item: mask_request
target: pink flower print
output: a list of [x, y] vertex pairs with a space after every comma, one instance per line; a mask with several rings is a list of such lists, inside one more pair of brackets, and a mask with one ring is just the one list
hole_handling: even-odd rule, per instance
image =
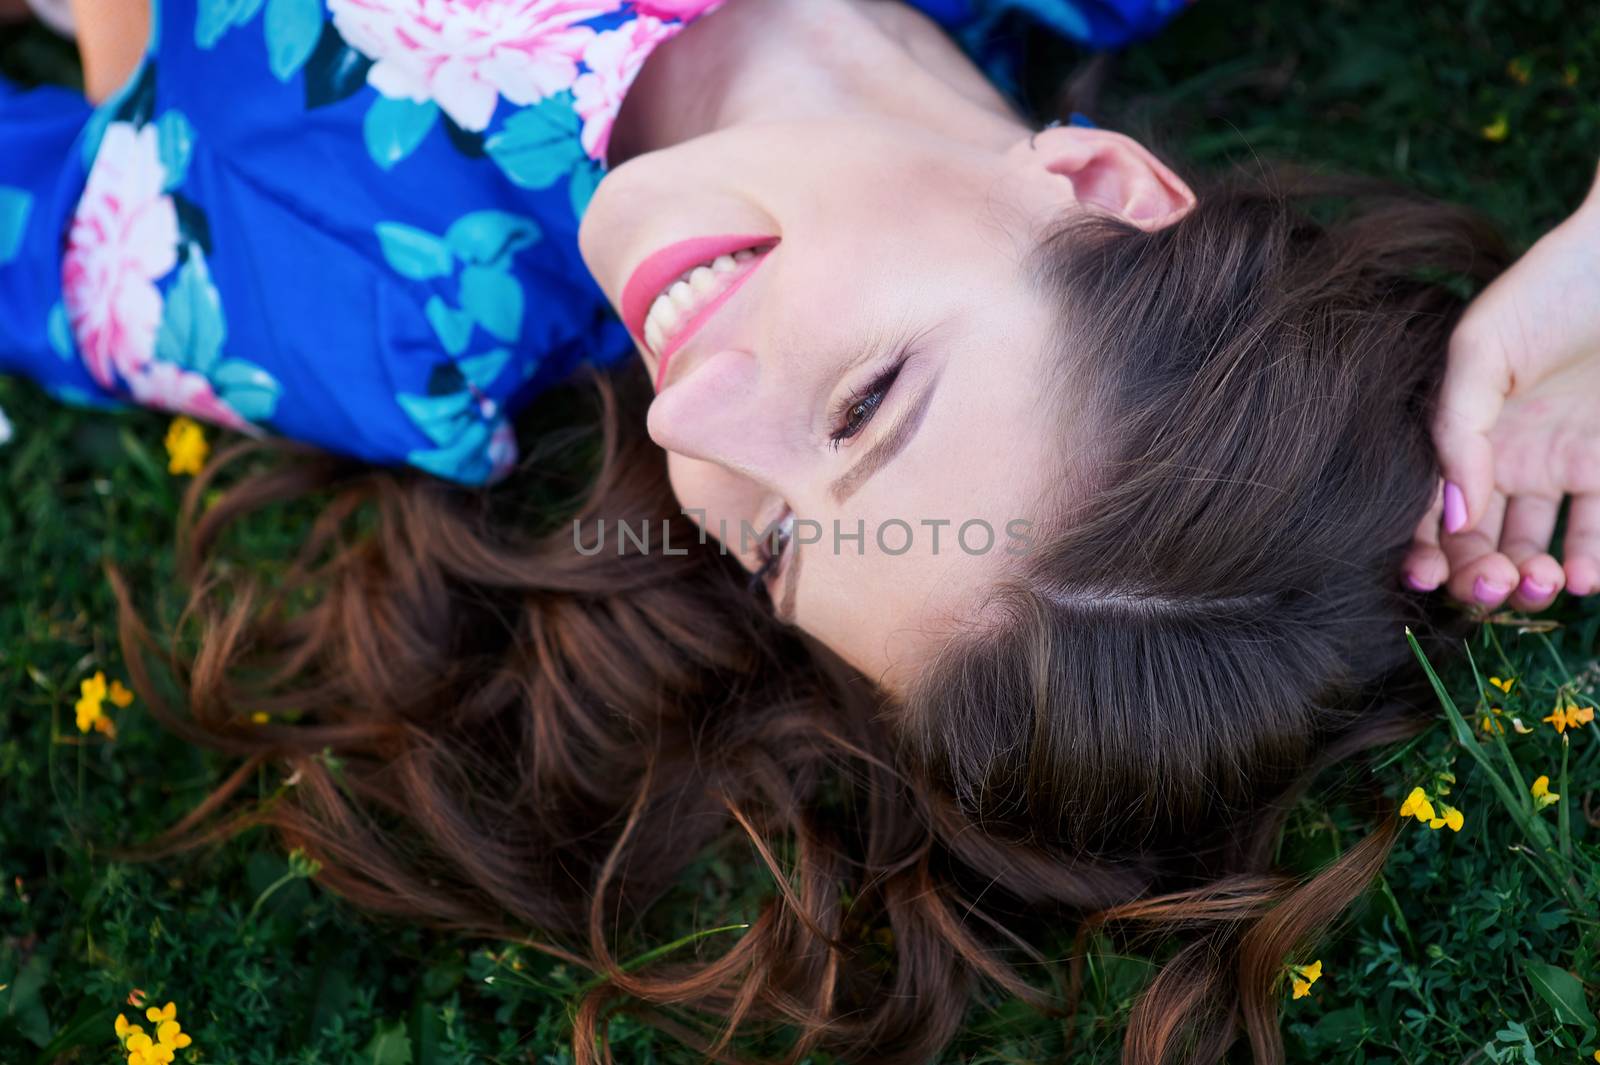
[[641, 15], [647, 15], [667, 19], [675, 19], [688, 22], [720, 6], [725, 0], [635, 0], [636, 11]]
[[604, 162], [612, 130], [627, 90], [656, 46], [674, 36], [684, 28], [683, 23], [665, 22], [652, 16], [644, 16], [612, 30], [597, 34], [584, 51], [583, 58], [589, 70], [578, 78], [573, 86], [576, 110], [583, 123], [580, 142], [590, 158]]
[[516, 105], [529, 105], [571, 86], [578, 73], [578, 60], [595, 31], [577, 23], [618, 10], [623, 0], [329, 0], [328, 5], [336, 28], [350, 46], [375, 60], [367, 82], [385, 97], [423, 102], [432, 100], [463, 129], [480, 133], [487, 127], [501, 95]]
[[169, 362], [154, 361], [128, 377], [128, 384], [134, 400], [140, 405], [179, 414], [186, 414], [228, 428], [244, 432], [254, 432], [254, 427], [242, 417], [217, 395], [208, 379]]
[[110, 123], [106, 129], [69, 231], [61, 275], [68, 318], [90, 374], [104, 387], [112, 386], [114, 370], [129, 378], [151, 360], [164, 302], [155, 282], [177, 266], [178, 218], [172, 199], [162, 192], [167, 175], [159, 156], [156, 126], [150, 124], [139, 130], [127, 123]]

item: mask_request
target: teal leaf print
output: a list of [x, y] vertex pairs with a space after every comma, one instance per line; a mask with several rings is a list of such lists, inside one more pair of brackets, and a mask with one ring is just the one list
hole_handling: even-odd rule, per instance
[[473, 421], [477, 402], [469, 391], [458, 391], [437, 395], [397, 394], [397, 401], [417, 427], [437, 446], [444, 447], [455, 441]]
[[323, 0], [266, 0], [264, 28], [270, 68], [279, 81], [286, 82], [307, 62], [320, 40], [324, 23]]
[[321, 35], [304, 67], [305, 72], [304, 83], [306, 108], [313, 109], [329, 105], [352, 96], [366, 86], [368, 73], [374, 61], [345, 44], [332, 21], [324, 21]]
[[415, 450], [407, 454], [408, 463], [436, 476], [469, 484], [480, 483], [488, 478], [490, 471], [490, 464], [485, 454], [486, 447], [492, 435], [492, 430], [488, 422], [474, 421], [468, 424], [455, 439], [433, 450]]
[[543, 189], [552, 185], [585, 156], [579, 138], [578, 116], [573, 108], [571, 93], [562, 93], [515, 112], [506, 121], [502, 129], [486, 139], [485, 150], [512, 182], [524, 188]]
[[19, 253], [33, 206], [33, 195], [21, 188], [0, 186], [0, 265], [9, 262]]
[[469, 387], [484, 391], [490, 388], [503, 371], [512, 357], [507, 349], [496, 349], [482, 355], [460, 361], [457, 366]]
[[437, 104], [432, 101], [420, 103], [402, 99], [391, 99], [380, 95], [373, 101], [366, 114], [363, 125], [364, 137], [369, 154], [382, 169], [388, 170], [411, 154], [436, 124], [439, 112]]
[[168, 110], [157, 120], [157, 132], [160, 158], [167, 175], [163, 188], [169, 192], [180, 186], [185, 179], [192, 154], [195, 135], [193, 127], [184, 115], [176, 110]]
[[269, 373], [252, 363], [237, 359], [228, 359], [217, 365], [209, 374], [210, 380], [220, 399], [248, 421], [260, 423], [273, 418], [281, 391], [280, 385]]
[[520, 284], [509, 272], [489, 266], [469, 265], [463, 269], [460, 284], [460, 300], [463, 310], [472, 316], [486, 331], [503, 342], [512, 343], [520, 336], [524, 310], [524, 295]]
[[393, 269], [406, 278], [420, 281], [446, 276], [453, 272], [454, 260], [449, 248], [440, 238], [415, 227], [396, 222], [382, 222], [375, 227], [385, 258]]
[[511, 351], [501, 348], [478, 356], [436, 366], [430, 376], [427, 394], [398, 394], [395, 400], [434, 447], [410, 451], [406, 461], [435, 475], [467, 483], [482, 483], [493, 471], [488, 447], [496, 430], [505, 424], [497, 406], [483, 395], [511, 362]]
[[542, 237], [542, 232], [534, 219], [495, 210], [485, 210], [470, 213], [461, 217], [449, 227], [445, 234], [446, 243], [458, 258], [467, 263], [489, 266], [504, 267], [515, 252], [537, 243]]
[[63, 360], [70, 361], [76, 359], [76, 346], [71, 331], [69, 319], [63, 302], [58, 300], [51, 308], [47, 320], [47, 337], [53, 351]]
[[192, 245], [166, 298], [161, 324], [156, 335], [155, 358], [207, 376], [216, 363], [227, 334], [220, 297], [211, 279], [203, 251]]
[[602, 168], [591, 162], [587, 165], [582, 165], [573, 171], [569, 185], [569, 199], [574, 217], [581, 220], [603, 175]]
[[425, 307], [425, 313], [444, 349], [452, 356], [457, 356], [466, 351], [474, 325], [472, 316], [463, 311], [448, 304], [440, 297], [436, 295], [429, 299]]
[[248, 23], [260, 10], [263, 0], [197, 0], [197, 14], [195, 28], [195, 41], [199, 48], [206, 50], [212, 49], [229, 29]]

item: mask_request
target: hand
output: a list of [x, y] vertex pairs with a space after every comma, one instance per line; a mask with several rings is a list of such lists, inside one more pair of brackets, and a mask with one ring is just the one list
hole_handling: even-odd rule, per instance
[[[1444, 583], [1453, 598], [1489, 609], [1507, 602], [1521, 610], [1542, 610], [1563, 587], [1580, 596], [1600, 590], [1600, 180], [1599, 176], [1576, 214], [1546, 235], [1472, 303], [1452, 335], [1433, 433], [1445, 478], [1439, 496], [1420, 526], [1403, 572], [1410, 587], [1429, 591]], [[1549, 553], [1561, 502], [1571, 496], [1562, 564]]]

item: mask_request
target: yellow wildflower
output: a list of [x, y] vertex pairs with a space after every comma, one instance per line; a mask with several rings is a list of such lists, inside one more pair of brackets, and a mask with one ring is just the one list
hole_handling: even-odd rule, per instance
[[1293, 998], [1298, 999], [1309, 995], [1311, 987], [1322, 975], [1322, 964], [1320, 959], [1308, 965], [1290, 966], [1290, 973], [1292, 978]]
[[179, 1024], [176, 1020], [167, 1020], [160, 1023], [157, 1028], [158, 1040], [160, 1044], [176, 1049], [180, 1049], [188, 1046], [192, 1043], [192, 1039], [187, 1033], [183, 1033]]
[[144, 1034], [143, 1027], [136, 1025], [130, 1024], [124, 1015], [119, 1012], [114, 1025], [115, 1032], [120, 1042], [125, 1045], [131, 1036]]
[[1426, 822], [1434, 818], [1434, 810], [1423, 789], [1419, 786], [1414, 788], [1402, 804], [1399, 812], [1401, 817], [1413, 817], [1420, 821]]
[[150, 1022], [157, 1023], [174, 1020], [176, 1016], [176, 1003], [169, 1001], [164, 1007], [158, 1008], [152, 1005], [146, 1009], [146, 1017]]
[[108, 697], [115, 706], [121, 709], [127, 708], [134, 701], [134, 696], [131, 690], [124, 686], [120, 680], [113, 680], [109, 686]]
[[169, 472], [174, 475], [189, 474], [198, 474], [204, 466], [209, 450], [202, 427], [195, 421], [185, 416], [178, 416], [170, 425], [165, 439], [165, 443], [169, 458]]
[[1442, 827], [1449, 827], [1452, 832], [1459, 832], [1464, 824], [1464, 816], [1458, 809], [1441, 803], [1438, 816], [1430, 818], [1427, 822], [1430, 828], [1436, 830]]
[[1493, 122], [1481, 128], [1480, 132], [1483, 138], [1489, 141], [1497, 143], [1506, 140], [1509, 132], [1509, 121], [1506, 115], [1502, 113], [1496, 116]]
[[1547, 775], [1540, 775], [1533, 783], [1530, 789], [1531, 795], [1535, 799], [1537, 808], [1542, 809], [1559, 801], [1560, 795], [1549, 790], [1549, 779]]
[[257, 711], [252, 713], [251, 718], [252, 722], [256, 724], [267, 724], [270, 720], [270, 715], [264, 711]]
[[1480, 730], [1487, 734], [1504, 734], [1505, 730], [1504, 724], [1496, 719], [1504, 715], [1503, 709], [1491, 705], [1484, 714], [1480, 714], [1478, 723]]
[[1580, 725], [1590, 723], [1594, 717], [1594, 709], [1590, 707], [1581, 707], [1569, 698], [1564, 702], [1558, 700], [1550, 715], [1540, 719], [1544, 722], [1551, 724], [1558, 733], [1563, 733], [1568, 729], [1577, 729]]
[[129, 1054], [128, 1065], [169, 1065], [175, 1058], [174, 1050], [170, 1045], [153, 1042], [147, 1034], [141, 1032], [128, 1038], [126, 1048]]
[[80, 682], [80, 696], [76, 704], [76, 724], [80, 733], [88, 733], [93, 727], [105, 731], [104, 727], [99, 724], [103, 717], [103, 703], [107, 696], [106, 678], [103, 672], [97, 671], [93, 676]]
[[1492, 676], [1488, 679], [1490, 684], [1505, 694], [1510, 694], [1516, 681], [1516, 677], [1501, 678], [1496, 676]]
[[1527, 85], [1530, 81], [1532, 69], [1531, 63], [1527, 60], [1519, 57], [1511, 60], [1507, 66], [1507, 75], [1519, 85]]

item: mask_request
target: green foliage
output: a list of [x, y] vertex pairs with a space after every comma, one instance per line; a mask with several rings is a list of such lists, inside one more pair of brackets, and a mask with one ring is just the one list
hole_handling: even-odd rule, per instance
[[[123, 680], [104, 565], [118, 566], [144, 603], [170, 618], [176, 604], [170, 544], [182, 482], [165, 472], [162, 419], [149, 414], [68, 412], [20, 381], [0, 380], [0, 403], [16, 423], [16, 439], [0, 451], [0, 1063], [117, 1061], [112, 1021], [136, 988], [156, 1005], [172, 999], [195, 1042], [178, 1060], [249, 1065], [365, 1062], [377, 1065], [569, 1061], [570, 1013], [591, 977], [530, 946], [459, 940], [367, 919], [314, 885], [314, 866], [256, 833], [197, 855], [139, 862], [117, 851], [153, 836], [194, 806], [230, 767], [167, 736], [140, 703], [114, 710], [118, 738], [78, 734], [72, 713], [80, 682], [98, 669]], [[1379, 886], [1331, 940], [1295, 963], [1321, 958], [1325, 973], [1304, 999], [1282, 998], [1290, 1060], [1322, 1063], [1573, 1062], [1595, 1051], [1600, 862], [1600, 735], [1591, 722], [1561, 737], [1542, 719], [1565, 697], [1592, 706], [1599, 677], [1600, 605], [1564, 601], [1549, 631], [1490, 625], [1471, 642], [1475, 668], [1446, 670], [1439, 727], [1386, 755], [1375, 772], [1397, 803], [1416, 785], [1465, 812], [1460, 833], [1407, 821]], [[1406, 5], [1292, 0], [1202, 0], [1171, 31], [1124, 54], [1106, 98], [1201, 163], [1282, 154], [1386, 176], [1483, 209], [1525, 243], [1573, 207], [1593, 172], [1600, 131], [1600, 21], [1580, 5], [1541, 0]], [[979, 1006], [949, 1061], [1014, 1063], [1058, 1060], [1070, 1030], [1074, 1060], [1114, 1062], [1120, 1024], [1152, 966], [1151, 958], [1100, 940], [1083, 968], [1083, 1008], [1064, 1024], [996, 994]], [[636, 962], [737, 935], [765, 881], [742, 849], [707, 854], [627, 955]], [[1346, 807], [1310, 800], [1294, 813], [1279, 855], [1289, 867], [1314, 870], [1370, 829]], [[35, 80], [72, 81], [71, 54], [46, 33], [0, 32], [0, 69]], [[306, 515], [291, 508], [234, 536], [229, 555], [244, 561], [290, 556]], [[624, 1018], [609, 1033], [621, 1063], [696, 1061], [672, 1039]], [[1073, 57], [1038, 42], [1037, 85], [1052, 85]], [[1560, 800], [1540, 809], [1528, 788], [1542, 774]], [[1510, 695], [1488, 686], [1488, 676], [1518, 678]], [[263, 776], [262, 796], [283, 782]], [[1484, 732], [1486, 713], [1505, 731]]]

